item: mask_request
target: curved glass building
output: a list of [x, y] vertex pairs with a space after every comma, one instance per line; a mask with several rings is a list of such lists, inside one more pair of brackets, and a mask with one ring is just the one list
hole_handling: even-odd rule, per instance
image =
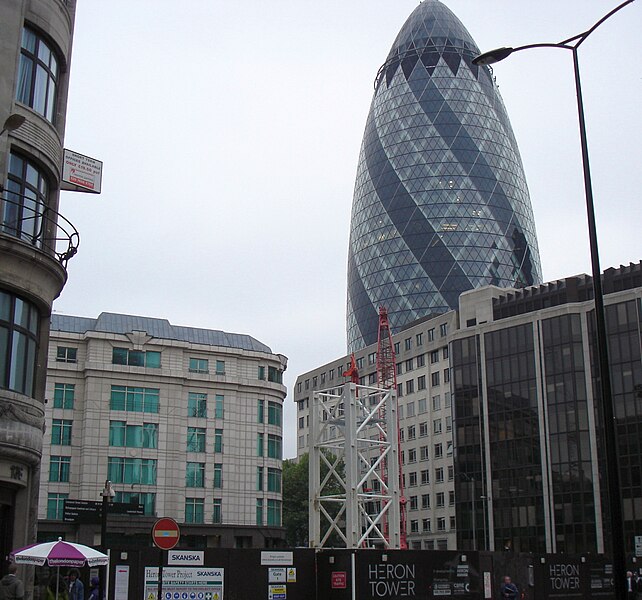
[[375, 91], [367, 121], [359, 159], [352, 211], [348, 266], [347, 329], [349, 352], [375, 342], [378, 334], [378, 306], [386, 306], [393, 332], [421, 317], [457, 308], [459, 295], [466, 290], [489, 284], [505, 287], [522, 287], [540, 283], [541, 273], [533, 215], [519, 151], [506, 111], [489, 67], [477, 67], [470, 62], [480, 52], [469, 33], [451, 11], [438, 0], [426, 0], [415, 9], [402, 28], [376, 78]]

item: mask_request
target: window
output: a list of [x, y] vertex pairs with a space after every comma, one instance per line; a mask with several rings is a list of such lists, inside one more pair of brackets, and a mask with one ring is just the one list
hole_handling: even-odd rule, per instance
[[159, 389], [111, 385], [111, 390], [110, 409], [133, 412], [138, 412], [159, 413]]
[[422, 346], [423, 344], [423, 333], [420, 333], [416, 334], [416, 346]]
[[262, 491], [264, 488], [263, 478], [264, 472], [264, 467], [258, 465], [257, 470], [257, 485], [256, 487], [257, 491]]
[[414, 367], [414, 362], [412, 358], [405, 361], [405, 368], [406, 372], [412, 371]]
[[75, 396], [75, 384], [59, 383], [54, 383], [54, 408], [73, 409]]
[[408, 452], [408, 462], [411, 463], [415, 463], [416, 461], [416, 449], [409, 449]]
[[329, 375], [328, 375], [330, 380], [333, 380], [335, 375], [335, 369], [333, 368], [329, 370]]
[[205, 374], [209, 373], [209, 363], [208, 359], [204, 359], [200, 358], [190, 357], [189, 360], [189, 366], [188, 368], [189, 372]]
[[195, 462], [187, 462], [186, 467], [186, 487], [191, 488], [202, 488], [205, 484], [205, 463]]
[[215, 398], [215, 419], [224, 419], [224, 396], [216, 393]]
[[454, 468], [451, 464], [451, 466], [448, 466], [447, 470], [448, 474], [448, 481], [453, 481], [454, 479]]
[[137, 504], [142, 504], [143, 506], [144, 514], [148, 516], [155, 516], [155, 503], [156, 493], [151, 493], [129, 492], [116, 491], [116, 495], [114, 501], [118, 503]]
[[412, 472], [410, 473], [409, 474], [409, 487], [413, 487], [417, 485], [417, 474], [416, 472]]
[[437, 395], [432, 397], [432, 409], [433, 411], [437, 411], [441, 409], [441, 400], [440, 395]]
[[70, 457], [66, 456], [50, 456], [50, 465], [49, 482], [69, 482], [70, 468]]
[[120, 483], [131, 484], [136, 483], [150, 485], [156, 485], [157, 461], [153, 459], [125, 458], [120, 457], [108, 457], [108, 474], [107, 478], [114, 483]]
[[77, 363], [77, 348], [57, 346], [56, 359], [57, 362], [72, 363]]
[[224, 375], [225, 373], [225, 361], [221, 360], [216, 360], [216, 374], [219, 375]]
[[410, 496], [410, 503], [409, 501], [410, 510], [417, 510], [418, 508], [418, 497], [416, 496]]
[[215, 429], [215, 433], [214, 452], [217, 453], [222, 453], [223, 451], [223, 429]]
[[402, 404], [398, 405], [398, 419], [402, 420], [403, 418], [404, 420], [404, 405], [400, 405]]
[[[259, 380], [265, 380], [266, 377], [265, 366], [258, 366], [258, 370], [257, 377]], [[300, 390], [301, 389], [297, 390], [300, 391]]]
[[396, 364], [396, 371], [397, 375], [399, 375], [403, 374], [403, 363], [400, 362]]
[[264, 456], [264, 434], [262, 433], [257, 433], [257, 456], [262, 457]]
[[447, 539], [437, 539], [437, 550], [448, 550], [448, 543]]
[[453, 454], [453, 444], [452, 440], [446, 442], [446, 450], [447, 456], [452, 456]]
[[436, 372], [431, 374], [431, 382], [432, 386], [439, 386], [440, 384], [440, 376], [439, 372]]
[[204, 499], [200, 498], [185, 498], [185, 523], [195, 523], [200, 524], [204, 523]]
[[417, 382], [417, 389], [421, 391], [426, 389], [426, 379], [425, 375], [422, 375], [418, 377]]
[[274, 468], [268, 468], [267, 473], [267, 491], [272, 492], [281, 493], [281, 470]]
[[420, 437], [424, 437], [424, 436], [428, 435], [428, 423], [426, 422], [421, 422], [419, 426], [419, 433]]
[[429, 460], [429, 449], [428, 445], [425, 445], [420, 447], [420, 458], [422, 461], [425, 460]]
[[407, 431], [407, 438], [408, 440], [412, 440], [415, 439], [415, 427], [413, 424], [412, 426], [408, 426]]
[[281, 436], [273, 435], [268, 433], [268, 457], [278, 459], [280, 460], [282, 457], [282, 440]]
[[317, 387], [318, 383], [318, 378], [317, 376], [313, 376], [312, 381], [312, 387], [315, 388]]
[[455, 504], [455, 492], [453, 491], [449, 491], [448, 496], [449, 494], [449, 506], [454, 506]]
[[297, 393], [301, 393], [302, 389], [302, 382], [300, 381], [298, 382], [297, 383]]
[[443, 374], [443, 379], [445, 383], [451, 382], [450, 381], [450, 369], [446, 368], [448, 369], [444, 369]]
[[373, 385], [376, 384], [376, 380], [377, 374], [373, 372], [368, 375], [368, 381], [369, 385]]
[[364, 358], [362, 357], [360, 357], [356, 359], [356, 365], [358, 369], [362, 369], [364, 365]]
[[406, 338], [404, 341], [404, 345], [405, 351], [409, 351], [411, 348], [411, 338]]
[[57, 419], [53, 419], [52, 425], [51, 440], [51, 445], [61, 445], [70, 446], [71, 444], [72, 426], [73, 420]]
[[421, 354], [417, 356], [416, 359], [417, 368], [424, 367], [425, 365], [425, 354]]
[[430, 342], [434, 341], [435, 329], [433, 328], [429, 330], [428, 329], [427, 335], [429, 343]]
[[442, 458], [443, 454], [443, 447], [441, 443], [436, 443], [438, 444], [434, 444], [434, 458], [439, 459], [437, 458]]
[[399, 397], [403, 397], [403, 384], [399, 383], [398, 385], [397, 383], [397, 396]]
[[145, 423], [142, 425], [129, 425], [124, 421], [110, 421], [109, 440], [109, 445], [116, 447], [153, 448], [157, 448], [158, 434], [158, 424], [152, 423]]
[[406, 382], [406, 395], [414, 393], [414, 380], [411, 379]]
[[188, 417], [194, 417], [207, 418], [207, 394], [202, 393], [188, 392]]
[[444, 492], [438, 492], [436, 495], [436, 506], [439, 508], [443, 508], [445, 505], [445, 497]]
[[281, 526], [281, 501], [277, 500], [269, 499], [267, 501], [267, 526]]
[[439, 361], [439, 351], [437, 350], [435, 350], [430, 352], [430, 363], [433, 364], [438, 363]]
[[268, 424], [277, 426], [282, 427], [282, 407], [279, 403], [273, 402], [268, 402]]
[[418, 528], [418, 520], [411, 520], [410, 523], [410, 532], [413, 533], [418, 533], [419, 529]]
[[448, 324], [446, 323], [442, 323], [440, 326], [440, 337], [444, 337], [447, 335], [448, 331]]
[[262, 498], [256, 498], [256, 526], [263, 526], [264, 515], [263, 517], [264, 509], [264, 504]]
[[449, 392], [445, 392], [444, 395], [444, 405], [446, 408], [450, 408], [451, 406], [451, 393]]
[[368, 365], [374, 365], [376, 362], [376, 352], [373, 352], [368, 354]]
[[442, 358], [445, 360], [449, 358], [449, 350], [448, 346], [446, 346], [442, 348]]
[[433, 433], [436, 434], [440, 434], [442, 431], [442, 426], [441, 419], [435, 419], [433, 422]]
[[56, 90], [59, 74], [58, 60], [52, 45], [46, 41], [32, 29], [25, 27], [22, 32], [21, 51], [16, 94], [16, 100], [27, 105], [53, 123], [55, 111]]
[[429, 518], [425, 518], [423, 519], [422, 520], [422, 531], [425, 532], [431, 532], [431, 521]]
[[405, 465], [406, 460], [405, 459], [405, 452], [403, 449], [400, 454], [400, 461], [401, 465]]
[[187, 430], [187, 452], [205, 452], [206, 442], [206, 428], [188, 427]]
[[308, 390], [310, 386], [310, 381], [311, 380], [307, 379], [305, 381], [305, 390]]
[[49, 493], [47, 500], [47, 520], [63, 520], [64, 501], [70, 496], [66, 493]]
[[430, 479], [429, 470], [425, 469], [427, 470], [423, 470], [420, 472], [421, 478], [421, 484], [423, 485], [427, 485], [430, 483]]
[[112, 364], [146, 367], [149, 368], [160, 368], [161, 364], [161, 353], [157, 351], [146, 351], [132, 350], [125, 348], [114, 347], [112, 351]]
[[437, 530], [440, 531], [445, 531], [446, 529], [446, 521], [445, 517], [438, 517], [437, 522]]
[[444, 481], [444, 472], [443, 467], [439, 467], [435, 469], [435, 479], [436, 483], [443, 483]]
[[260, 423], [264, 423], [264, 417], [265, 401], [261, 399], [257, 401], [257, 422]]
[[213, 486], [216, 490], [222, 488], [222, 481], [223, 463], [214, 463], [214, 473]]
[[298, 428], [300, 429], [304, 429], [305, 427], [305, 417], [301, 416], [303, 417], [299, 417], [298, 422]]
[[218, 524], [222, 523], [222, 499], [213, 499], [213, 503], [212, 507], [213, 509], [212, 517], [212, 521], [214, 524]]
[[406, 412], [407, 417], [414, 417], [415, 415], [415, 403], [413, 402], [408, 402]]
[[268, 381], [271, 382], [282, 384], [282, 370], [278, 369], [275, 367], [270, 366], [268, 369]]
[[326, 374], [324, 371], [320, 376], [320, 381], [321, 385], [324, 385], [326, 380]]
[[451, 530], [457, 529], [456, 528], [456, 517], [454, 516], [450, 516], [449, 519], [449, 525]]
[[400, 352], [400, 344], [399, 342], [395, 342], [393, 348], [394, 346], [394, 352], [395, 356], [398, 356]]
[[447, 416], [445, 419], [446, 425], [446, 431], [448, 432], [452, 431], [452, 418], [451, 416]]
[[429, 509], [430, 507], [430, 494], [422, 494], [421, 498], [422, 502], [421, 506], [423, 510], [424, 509]]
[[33, 396], [34, 376], [38, 344], [38, 323], [40, 316], [35, 306], [28, 302], [6, 292], [0, 290], [0, 388], [8, 389], [29, 396]]

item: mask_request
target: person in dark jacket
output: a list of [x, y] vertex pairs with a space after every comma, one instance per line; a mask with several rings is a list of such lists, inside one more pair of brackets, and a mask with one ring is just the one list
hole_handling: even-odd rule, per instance
[[0, 600], [22, 600], [24, 597], [24, 587], [23, 583], [16, 575], [17, 567], [15, 563], [11, 563], [8, 568], [8, 574], [3, 577], [0, 581]]
[[87, 600], [99, 600], [100, 593], [99, 586], [99, 577], [92, 577], [90, 583], [90, 592], [88, 596]]
[[69, 600], [85, 600], [84, 586], [80, 578], [80, 574], [78, 570], [74, 568], [69, 571], [68, 575], [69, 587]]

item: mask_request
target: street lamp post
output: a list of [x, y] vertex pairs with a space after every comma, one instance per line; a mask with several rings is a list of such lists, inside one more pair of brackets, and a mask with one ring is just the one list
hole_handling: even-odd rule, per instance
[[616, 600], [626, 600], [625, 579], [626, 574], [625, 563], [623, 523], [618, 465], [617, 434], [611, 387], [604, 305], [591, 178], [590, 174], [587, 139], [578, 60], [578, 48], [603, 22], [634, 0], [626, 0], [608, 13], [587, 30], [558, 43], [537, 43], [514, 48], [506, 47], [486, 52], [473, 59], [473, 63], [479, 65], [493, 64], [506, 58], [512, 53], [533, 48], [558, 48], [568, 50], [572, 52], [577, 101], [588, 225], [595, 309], [597, 352], [602, 402], [608, 495], [609, 500], [612, 543], [613, 570]]
[[[113, 499], [115, 495], [111, 481], [107, 480], [106, 479], [104, 488], [101, 493], [102, 499], [101, 524], [101, 548], [104, 554], [108, 554], [106, 541], [107, 529], [107, 517], [109, 504]], [[108, 571], [109, 566], [107, 565], [100, 568], [100, 584], [99, 588], [100, 592], [99, 597], [100, 600], [106, 600], [105, 590], [107, 589]]]

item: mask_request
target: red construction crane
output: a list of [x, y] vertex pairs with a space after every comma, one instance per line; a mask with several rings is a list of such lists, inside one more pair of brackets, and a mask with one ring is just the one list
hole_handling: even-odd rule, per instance
[[[386, 307], [379, 307], [379, 316], [378, 346], [377, 359], [377, 379], [379, 388], [396, 390], [397, 386], [396, 375], [396, 361], [388, 317]], [[407, 549], [406, 524], [406, 499], [404, 495], [400, 437], [398, 434], [398, 446], [397, 451], [399, 463], [400, 530], [400, 549]], [[385, 459], [381, 461], [382, 467], [382, 479], [387, 485], [387, 463]], [[384, 520], [384, 536], [389, 540], [387, 516]], [[385, 414], [379, 416], [385, 421]], [[397, 428], [399, 427], [397, 420]]]

